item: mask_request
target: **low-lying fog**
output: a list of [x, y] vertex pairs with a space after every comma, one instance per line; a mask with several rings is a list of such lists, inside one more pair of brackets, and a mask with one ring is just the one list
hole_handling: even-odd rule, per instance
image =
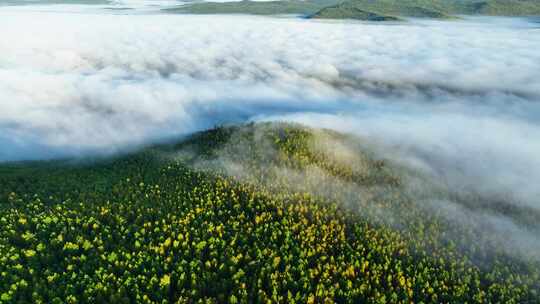
[[[79, 13], [83, 12], [86, 13], [107, 10], [111, 13], [111, 11], [118, 10], [117, 12], [122, 12], [122, 10], [129, 9], [131, 13], [137, 13], [158, 12], [162, 9], [177, 7], [188, 3], [197, 2], [224, 2], [243, 1], [241, 0], [0, 0], [0, 7], [11, 7], [11, 9], [17, 8], [18, 10], [35, 11], [77, 12]], [[249, 0], [252, 1], [276, 1], [274, 0]]]

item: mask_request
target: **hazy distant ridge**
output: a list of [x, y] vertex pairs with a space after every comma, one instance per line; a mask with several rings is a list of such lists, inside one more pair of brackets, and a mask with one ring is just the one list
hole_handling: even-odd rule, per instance
[[540, 15], [540, 2], [532, 0], [480, 0], [476, 1], [466, 0], [453, 0], [449, 1], [439, 0], [352, 0], [338, 1], [334, 0], [304, 1], [294, 1], [273, 1], [265, 2], [247, 1], [220, 3], [214, 2], [204, 2], [191, 4], [166, 10], [170, 12], [202, 14], [256, 14], [260, 15], [297, 14], [317, 18], [350, 19], [373, 20], [377, 21], [394, 20], [399, 16], [408, 17], [446, 19], [456, 15], [522, 16]]

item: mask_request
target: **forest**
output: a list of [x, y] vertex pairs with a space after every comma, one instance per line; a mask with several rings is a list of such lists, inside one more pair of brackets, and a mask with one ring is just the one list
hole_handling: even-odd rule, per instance
[[[540, 303], [540, 263], [535, 255], [518, 255], [501, 245], [501, 240], [471, 223], [458, 222], [424, 204], [430, 200], [452, 200], [466, 208], [484, 208], [486, 213], [506, 212], [525, 228], [536, 229], [540, 215], [501, 201], [491, 205], [485, 198], [469, 193], [455, 193], [421, 173], [377, 157], [362, 139], [326, 130], [281, 123], [260, 123], [213, 128], [172, 143], [161, 144], [112, 157], [5, 163], [0, 165], [0, 303], [9, 303], [410, 303]], [[409, 189], [411, 179], [426, 187], [421, 195]]]

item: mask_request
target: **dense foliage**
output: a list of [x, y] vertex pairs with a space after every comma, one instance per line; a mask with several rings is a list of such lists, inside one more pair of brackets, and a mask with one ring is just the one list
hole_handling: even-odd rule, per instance
[[[97, 302], [142, 303], [334, 303], [540, 303], [538, 262], [514, 258], [485, 246], [490, 240], [475, 239], [474, 230], [452, 225], [441, 216], [427, 214], [405, 191], [406, 177], [416, 174], [376, 159], [372, 153], [352, 150], [348, 138], [331, 132], [311, 130], [289, 125], [251, 125], [240, 127], [219, 128], [198, 134], [176, 145], [165, 145], [109, 160], [36, 162], [0, 165], [0, 303], [93, 303]], [[459, 233], [461, 241], [446, 237], [451, 232]]]

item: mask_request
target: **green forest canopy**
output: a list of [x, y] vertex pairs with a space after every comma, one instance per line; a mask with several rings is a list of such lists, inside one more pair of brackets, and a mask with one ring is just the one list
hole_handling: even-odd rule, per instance
[[[539, 303], [540, 266], [537, 261], [513, 257], [491, 245], [491, 240], [482, 238], [470, 227], [454, 224], [444, 217], [430, 213], [404, 190], [407, 179], [418, 174], [395, 166], [366, 150], [357, 150], [356, 139], [328, 131], [308, 129], [297, 125], [258, 124], [235, 127], [218, 128], [197, 134], [176, 144], [163, 145], [108, 159], [0, 164], [0, 303], [94, 303], [98, 302], [189, 303], [246, 303], [251, 301], [274, 303]], [[526, 223], [538, 223], [540, 215], [528, 213], [528, 219], [521, 213], [506, 206], [503, 210]], [[464, 206], [476, 203], [472, 197], [462, 202]], [[356, 153], [346, 154], [347, 146]]]

